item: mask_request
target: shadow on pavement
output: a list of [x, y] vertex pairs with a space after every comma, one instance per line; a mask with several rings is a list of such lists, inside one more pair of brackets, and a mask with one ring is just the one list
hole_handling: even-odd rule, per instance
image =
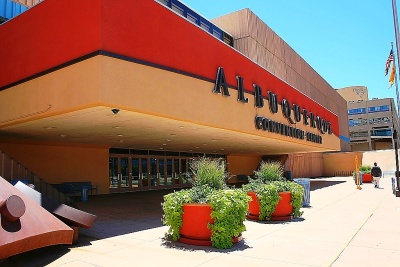
[[29, 267], [46, 266], [50, 264], [58, 259], [70, 251], [67, 245], [56, 245], [54, 246], [45, 247], [30, 251], [15, 255], [0, 261], [0, 267]]
[[311, 178], [310, 183], [310, 191], [312, 191], [325, 188], [331, 186], [332, 186], [339, 184], [347, 182], [345, 181], [336, 181], [318, 180], [312, 180]]
[[80, 236], [88, 238], [101, 239], [127, 234], [143, 231], [163, 226], [161, 219], [163, 214], [161, 204], [165, 195], [179, 189], [166, 189], [164, 190], [157, 190], [137, 192], [121, 193], [105, 195], [97, 195], [89, 196], [88, 202], [78, 202], [77, 205], [79, 209], [97, 216], [96, 220], [92, 228], [88, 229], [80, 229]]

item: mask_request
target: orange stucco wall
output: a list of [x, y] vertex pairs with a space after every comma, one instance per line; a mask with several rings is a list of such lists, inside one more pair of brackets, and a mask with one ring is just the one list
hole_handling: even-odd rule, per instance
[[[237, 90], [230, 88], [230, 97], [219, 95], [212, 92], [214, 83], [143, 65], [101, 56], [101, 71], [105, 74], [101, 76], [101, 89], [99, 100], [107, 105], [115, 105], [124, 109], [197, 123], [203, 125], [264, 137], [304, 146], [304, 150], [310, 147], [323, 151], [340, 149], [340, 140], [336, 134], [323, 134], [323, 144], [318, 144], [256, 129], [254, 125], [255, 115], [262, 116], [283, 124], [288, 124], [287, 119], [283, 117], [282, 113], [271, 114], [267, 104], [262, 108], [255, 108], [254, 96], [250, 94], [245, 94], [249, 101], [248, 103], [241, 103], [237, 101]], [[296, 127], [300, 129], [318, 134], [318, 130], [299, 122]]]
[[232, 175], [244, 174], [249, 175], [253, 175], [255, 170], [256, 170], [261, 160], [261, 156], [250, 156], [230, 155], [232, 156], [227, 156], [228, 172]]
[[108, 149], [102, 148], [85, 147], [61, 146], [48, 145], [28, 144], [0, 143], [0, 150], [15, 159], [46, 182], [52, 184], [69, 181], [89, 181], [97, 185], [99, 194], [105, 194], [109, 192], [108, 163], [109, 156]]
[[33, 120], [39, 117], [49, 116], [80, 109], [84, 107], [96, 105], [99, 97], [100, 81], [100, 58], [93, 58], [51, 73], [49, 74], [15, 86], [12, 89], [0, 91], [0, 105], [1, 109], [0, 116], [0, 121], [5, 124], [9, 121], [15, 123], [25, 120]]
[[[9, 90], [0, 91], [0, 105], [4, 111], [0, 115], [0, 120], [8, 124], [17, 124], [23, 121], [33, 121], [42, 117], [47, 117], [95, 106], [116, 106], [123, 109], [161, 117], [196, 123], [200, 125], [235, 131], [239, 133], [250, 134], [261, 137], [258, 145], [267, 145], [271, 140], [288, 144], [295, 146], [299, 146], [298, 151], [315, 151], [338, 150], [341, 142], [336, 134], [323, 134], [323, 144], [315, 143], [267, 131], [257, 130], [254, 124], [254, 119], [256, 115], [265, 117], [277, 122], [287, 125], [288, 122], [280, 112], [272, 115], [267, 105], [262, 108], [255, 108], [253, 95], [246, 93], [249, 103], [242, 103], [237, 101], [237, 90], [230, 88], [231, 97], [227, 97], [211, 92], [215, 83], [144, 65], [103, 56], [96, 56], [16, 86]], [[302, 123], [297, 123], [296, 128], [318, 134], [318, 130]], [[47, 112], [39, 113], [48, 108]], [[6, 121], [13, 118], [9, 123]]]

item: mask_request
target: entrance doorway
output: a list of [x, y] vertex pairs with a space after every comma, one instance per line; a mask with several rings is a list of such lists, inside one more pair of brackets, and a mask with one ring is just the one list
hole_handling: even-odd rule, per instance
[[115, 154], [110, 154], [109, 159], [109, 185], [110, 193], [135, 191], [138, 190], [144, 190], [180, 187], [189, 187], [190, 185], [187, 175], [190, 158], [189, 157], [173, 156], [169, 157], [165, 156], [125, 155]]

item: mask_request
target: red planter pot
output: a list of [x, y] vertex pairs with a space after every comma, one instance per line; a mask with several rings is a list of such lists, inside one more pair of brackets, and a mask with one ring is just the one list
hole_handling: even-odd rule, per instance
[[191, 240], [196, 241], [199, 243], [204, 243], [204, 245], [211, 245], [211, 230], [206, 226], [210, 223], [213, 223], [211, 216], [212, 207], [208, 204], [183, 204], [183, 214], [182, 216], [183, 224], [180, 230], [181, 237], [179, 241], [184, 243], [188, 243], [187, 240]]
[[[199, 204], [192, 203], [188, 204], [183, 204], [183, 214], [182, 216], [183, 224], [180, 230], [180, 237], [179, 241], [186, 244], [202, 246], [212, 246], [211, 237], [211, 230], [206, 226], [210, 223], [211, 225], [213, 222], [211, 215], [212, 209], [209, 204]], [[233, 238], [233, 242], [236, 243], [242, 240], [242, 236], [236, 237], [238, 238]]]
[[[279, 195], [281, 198], [276, 207], [274, 212], [271, 215], [270, 221], [280, 221], [291, 220], [292, 216], [293, 208], [290, 202], [291, 202], [291, 192], [280, 192]], [[252, 200], [249, 204], [248, 215], [246, 216], [250, 219], [255, 220], [259, 220], [260, 211], [260, 207], [259, 202], [257, 196], [255, 192], [248, 192], [248, 194], [252, 199]]]
[[362, 179], [363, 183], [372, 183], [372, 175], [370, 174], [362, 174]]

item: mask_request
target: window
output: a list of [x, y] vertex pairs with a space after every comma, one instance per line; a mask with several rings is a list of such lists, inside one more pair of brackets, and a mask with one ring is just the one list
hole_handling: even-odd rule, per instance
[[189, 12], [187, 12], [187, 16], [186, 16], [188, 20], [189, 20], [195, 24], [198, 24], [198, 21], [197, 14], [192, 14]]
[[360, 119], [353, 119], [355, 120], [351, 119], [349, 121], [349, 127], [356, 126], [360, 126], [367, 125], [368, 123], [367, 119], [363, 119], [359, 118]]
[[169, 6], [169, 4], [168, 0], [156, 0], [159, 2], [167, 6]]
[[387, 117], [382, 117], [378, 118], [375, 118], [369, 119], [369, 124], [386, 124], [391, 122], [389, 118]]
[[184, 14], [184, 8], [179, 6], [175, 3], [173, 3], [171, 9], [172, 7], [172, 11], [173, 10], [179, 14], [183, 16]]
[[368, 132], [366, 131], [362, 131], [358, 132], [350, 132], [350, 137], [353, 138], [366, 137], [368, 136]]
[[200, 23], [201, 29], [202, 27], [205, 31], [210, 32], [210, 25], [208, 24], [205, 23], [207, 22], [201, 21]]
[[222, 31], [216, 28], [213, 28], [213, 30], [212, 34], [219, 39], [222, 39]]
[[366, 114], [366, 108], [355, 108], [357, 109], [352, 109], [348, 110], [348, 115], [362, 114]]
[[164, 5], [184, 17], [190, 22], [199, 26], [204, 30], [231, 46], [233, 46], [233, 37], [212, 23], [184, 4], [178, 0], [155, 0]]
[[391, 129], [381, 129], [377, 130], [371, 130], [371, 136], [392, 136], [392, 132]]
[[383, 105], [381, 106], [369, 107], [368, 110], [369, 113], [380, 112], [390, 111], [389, 110], [389, 105]]

